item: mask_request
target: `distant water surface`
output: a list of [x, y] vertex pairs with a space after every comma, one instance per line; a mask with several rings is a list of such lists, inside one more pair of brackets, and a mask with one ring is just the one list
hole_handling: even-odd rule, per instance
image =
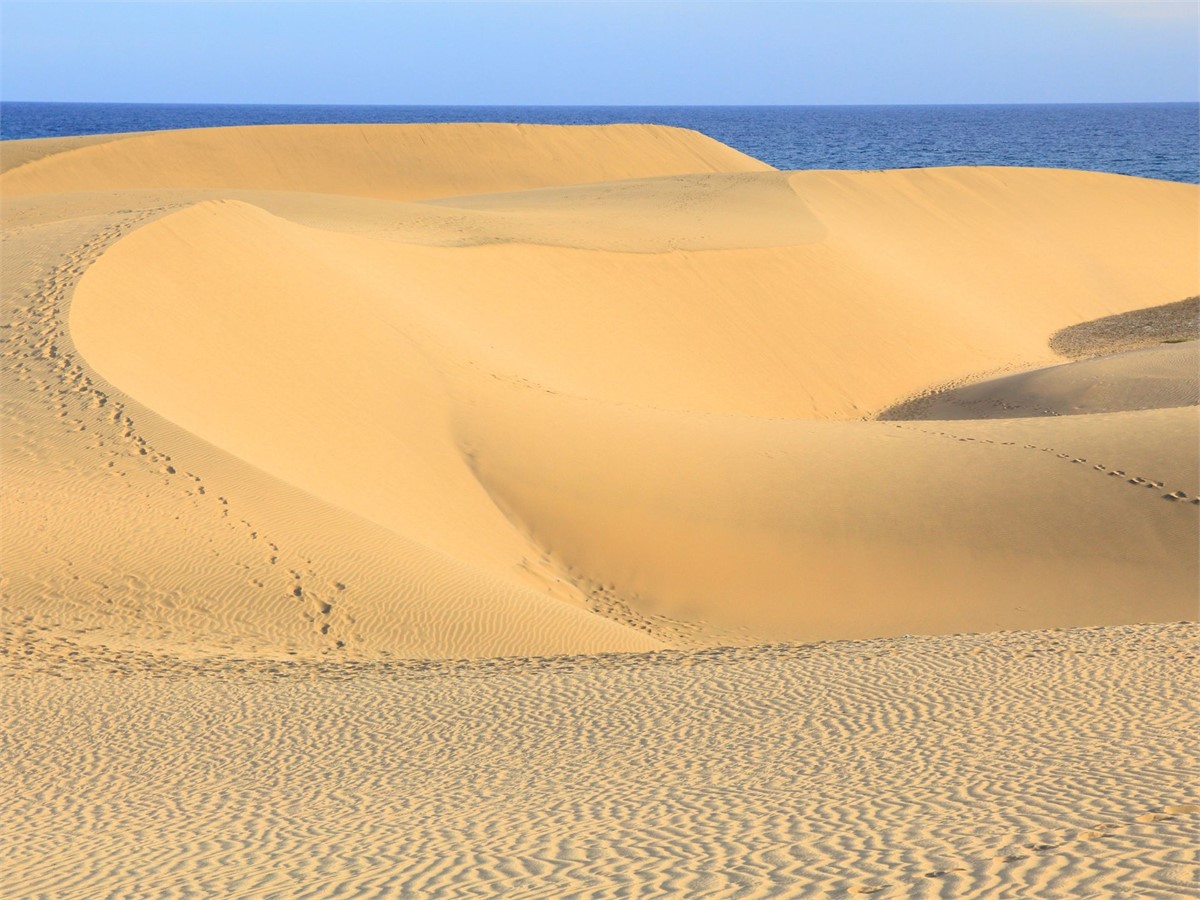
[[781, 169], [877, 169], [953, 165], [1009, 165], [1088, 169], [1200, 184], [1200, 103], [935, 106], [587, 106], [349, 106], [35, 103], [0, 102], [0, 139], [10, 139], [253, 124], [462, 122], [471, 121], [563, 124], [654, 123], [695, 129]]

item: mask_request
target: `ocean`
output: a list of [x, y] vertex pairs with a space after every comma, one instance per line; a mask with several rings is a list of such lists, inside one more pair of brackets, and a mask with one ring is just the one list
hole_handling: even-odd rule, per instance
[[1200, 184], [1200, 103], [1125, 104], [894, 106], [355, 106], [39, 103], [0, 101], [0, 140], [247, 124], [452, 122], [475, 121], [564, 124], [651, 123], [693, 128], [780, 169], [879, 169], [955, 165], [1007, 165], [1086, 169]]

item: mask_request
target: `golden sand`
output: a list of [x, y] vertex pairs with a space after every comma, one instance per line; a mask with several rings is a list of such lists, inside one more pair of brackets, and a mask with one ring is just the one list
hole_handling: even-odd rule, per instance
[[[6, 143], [0, 150], [4, 230], [3, 581], [5, 743], [6, 753], [3, 831], [28, 830], [5, 895], [215, 892], [232, 897], [389, 891], [553, 896], [655, 893], [766, 896], [887, 891], [899, 896], [1105, 894], [1133, 871], [1143, 895], [1170, 894], [1196, 875], [1184, 849], [1197, 824], [1185, 793], [1196, 626], [1131, 626], [1198, 619], [1200, 484], [1196, 341], [1177, 323], [1149, 344], [1119, 322], [1200, 292], [1198, 187], [1086, 172], [991, 168], [783, 173], [693, 132], [649, 126], [410, 125], [231, 128]], [[1097, 332], [1108, 354], [1068, 363], [1050, 342]]]

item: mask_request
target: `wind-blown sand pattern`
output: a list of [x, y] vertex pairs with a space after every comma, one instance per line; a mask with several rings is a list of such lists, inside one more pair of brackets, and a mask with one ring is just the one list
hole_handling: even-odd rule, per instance
[[12, 787], [0, 801], [10, 840], [0, 878], [2, 894], [88, 898], [114, 887], [121, 896], [622, 896], [1161, 897], [1194, 895], [1200, 834], [1196, 706], [1200, 627], [1174, 625], [918, 638], [607, 656], [416, 663], [305, 663], [213, 657], [202, 661], [90, 650], [27, 631], [0, 672], [7, 729], [3, 750]]
[[783, 173], [695, 133], [665, 128], [445, 125], [228, 128], [3, 144], [3, 664], [5, 896], [370, 894], [547, 896], [682, 895], [1106, 896], [1120, 890], [1161, 897], [1195, 889], [1197, 625], [1200, 476], [1195, 300], [1199, 288], [1197, 186], [1083, 172], [991, 168]]

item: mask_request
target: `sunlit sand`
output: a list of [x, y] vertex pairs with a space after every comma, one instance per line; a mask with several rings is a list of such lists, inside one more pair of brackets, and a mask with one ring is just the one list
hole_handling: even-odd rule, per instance
[[1172, 894], [1195, 883], [1198, 830], [1194, 730], [1183, 700], [1197, 689], [1200, 491], [1198, 186], [1076, 171], [974, 167], [873, 172], [781, 172], [694, 132], [655, 126], [404, 125], [243, 127], [4, 143], [3, 643], [5, 782], [0, 829], [24, 831], [0, 874], [0, 894], [334, 895], [339, 891], [560, 897], [655, 893], [763, 896], [890, 891], [886, 896]]

